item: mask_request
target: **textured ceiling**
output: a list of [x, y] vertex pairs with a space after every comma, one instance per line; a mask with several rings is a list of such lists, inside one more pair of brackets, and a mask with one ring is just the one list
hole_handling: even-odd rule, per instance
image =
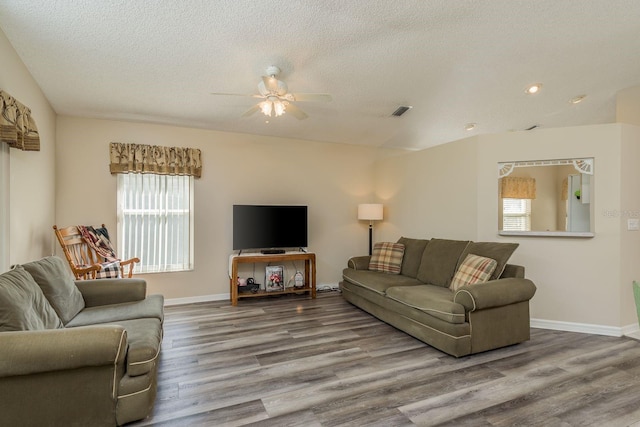
[[[151, 122], [291, 138], [414, 149], [424, 148], [476, 134], [521, 130], [532, 126], [551, 127], [613, 122], [615, 118], [615, 95], [618, 90], [640, 84], [640, 0], [495, 0], [311, 1], [281, 0], [262, 1], [232, 0], [128, 0], [1, 0], [0, 5], [0, 26], [58, 114]], [[240, 116], [257, 101], [251, 97], [211, 96], [210, 92], [257, 93], [257, 85], [269, 64], [279, 66], [291, 92], [320, 92], [333, 94], [332, 103], [297, 103], [310, 117], [300, 121], [288, 114], [268, 121], [264, 115]], [[544, 90], [534, 96], [524, 95], [526, 85], [542, 81]], [[414, 108], [401, 117], [390, 117], [399, 105], [410, 105]], [[567, 101], [580, 93], [588, 95], [582, 103], [573, 106]], [[464, 128], [468, 122], [477, 122], [477, 128], [469, 133]]]

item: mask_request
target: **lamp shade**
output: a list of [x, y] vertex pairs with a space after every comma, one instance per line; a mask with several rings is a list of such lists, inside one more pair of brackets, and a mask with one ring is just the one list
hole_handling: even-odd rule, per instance
[[383, 204], [358, 204], [358, 220], [383, 220]]

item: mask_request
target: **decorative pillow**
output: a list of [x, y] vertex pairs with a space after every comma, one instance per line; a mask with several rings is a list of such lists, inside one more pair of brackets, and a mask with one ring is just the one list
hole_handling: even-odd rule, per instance
[[16, 266], [14, 269], [0, 275], [0, 331], [15, 331], [38, 330], [62, 328], [63, 324], [45, 297], [42, 291], [30, 274], [20, 266]]
[[473, 254], [493, 259], [497, 261], [497, 266], [495, 270], [492, 274], [490, 280], [498, 279], [502, 274], [507, 263], [510, 257], [519, 245], [519, 243], [487, 242], [471, 242], [466, 248], [459, 258], [460, 260], [464, 260], [467, 254]]
[[497, 266], [497, 261], [493, 259], [470, 254], [468, 254], [458, 269], [453, 278], [450, 287], [454, 291], [463, 286], [481, 283], [488, 281]]
[[385, 242], [379, 242], [374, 245], [369, 265], [369, 270], [377, 271], [394, 274], [400, 274], [405, 246], [399, 243]]
[[85, 306], [83, 296], [75, 285], [73, 276], [66, 262], [60, 258], [53, 256], [45, 258], [22, 265], [40, 287], [45, 296], [59, 317], [65, 325], [79, 313]]

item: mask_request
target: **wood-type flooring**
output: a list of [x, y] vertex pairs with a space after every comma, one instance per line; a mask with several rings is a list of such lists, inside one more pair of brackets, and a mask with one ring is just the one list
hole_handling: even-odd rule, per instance
[[633, 339], [536, 329], [532, 329], [529, 342], [458, 359], [445, 354], [380, 321], [348, 303], [335, 291], [312, 300], [303, 296], [290, 296], [244, 299], [234, 308], [227, 301], [167, 307], [156, 403], [151, 416], [131, 426], [432, 426], [640, 426], [640, 342]]

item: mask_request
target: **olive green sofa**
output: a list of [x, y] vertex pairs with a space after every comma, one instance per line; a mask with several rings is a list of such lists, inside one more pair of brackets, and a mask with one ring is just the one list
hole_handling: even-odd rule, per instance
[[[404, 246], [400, 274], [368, 270], [371, 256], [360, 256], [349, 259], [347, 268], [343, 269], [343, 280], [339, 283], [342, 294], [347, 301], [391, 325], [448, 354], [459, 357], [523, 342], [530, 338], [529, 300], [535, 295], [536, 287], [532, 282], [524, 277], [524, 267], [506, 263], [518, 244], [489, 242], [477, 242], [441, 239], [417, 239], [401, 237], [398, 242]], [[462, 262], [469, 253], [496, 260], [497, 267], [488, 281], [460, 287], [454, 291], [448, 288]]]
[[66, 262], [56, 256], [17, 266], [0, 276], [0, 424], [18, 426], [114, 426], [145, 418], [152, 409], [156, 394], [158, 361], [163, 331], [163, 296], [146, 294], [146, 281], [139, 279], [109, 279], [74, 281]]

